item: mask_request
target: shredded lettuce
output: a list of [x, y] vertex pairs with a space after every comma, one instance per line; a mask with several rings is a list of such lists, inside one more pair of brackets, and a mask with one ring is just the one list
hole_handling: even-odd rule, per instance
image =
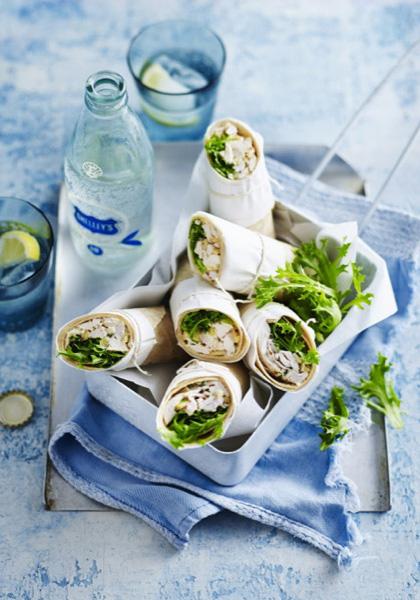
[[165, 432], [163, 436], [174, 448], [179, 449], [188, 444], [194, 443], [195, 444], [204, 445], [209, 442], [221, 438], [223, 431], [223, 426], [228, 407], [219, 407], [216, 411], [212, 412], [202, 411], [197, 411], [190, 415], [181, 411], [177, 412], [168, 426], [169, 432]]
[[223, 313], [218, 311], [202, 309], [197, 311], [187, 313], [182, 320], [181, 325], [181, 331], [187, 334], [191, 340], [197, 342], [198, 340], [198, 334], [204, 332], [208, 332], [215, 323], [225, 322], [233, 325], [232, 320]]
[[279, 351], [288, 351], [292, 352], [298, 356], [305, 365], [318, 364], [319, 360], [319, 355], [317, 351], [313, 349], [309, 350], [302, 333], [301, 323], [292, 321], [286, 317], [283, 317], [276, 322], [269, 323], [272, 341]]
[[321, 421], [321, 428], [323, 429], [323, 433], [319, 434], [321, 439], [320, 450], [324, 451], [328, 448], [335, 442], [342, 439], [349, 431], [348, 422], [349, 412], [344, 400], [344, 389], [338, 386], [334, 386], [331, 391], [329, 406], [323, 413]]
[[198, 255], [195, 250], [197, 242], [206, 237], [202, 223], [196, 223], [194, 219], [190, 225], [189, 234], [189, 239], [190, 249], [192, 253], [194, 261], [200, 273], [206, 273], [207, 269], [202, 260]]
[[226, 142], [237, 138], [234, 136], [230, 136], [226, 133], [222, 133], [220, 136], [213, 134], [205, 143], [205, 148], [212, 167], [222, 176], [226, 178], [235, 172], [234, 165], [226, 162], [222, 157], [220, 153], [224, 151], [226, 146]]
[[113, 366], [125, 356], [125, 352], [119, 351], [111, 351], [101, 344], [101, 338], [90, 338], [84, 339], [79, 335], [75, 335], [70, 337], [66, 350], [59, 352], [59, 355], [66, 356], [74, 362], [81, 368], [85, 366], [99, 368], [109, 368]]
[[389, 420], [391, 425], [397, 429], [401, 429], [404, 425], [400, 409], [401, 401], [395, 390], [393, 382], [386, 374], [390, 370], [392, 363], [382, 354], [378, 352], [377, 362], [371, 365], [369, 375], [369, 379], [361, 378], [359, 384], [352, 386], [360, 395], [365, 401], [367, 406], [385, 415]]

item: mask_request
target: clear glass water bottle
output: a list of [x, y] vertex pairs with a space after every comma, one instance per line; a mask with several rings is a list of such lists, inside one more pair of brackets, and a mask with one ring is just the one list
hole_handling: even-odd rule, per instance
[[146, 249], [151, 235], [153, 192], [153, 151], [149, 140], [140, 120], [128, 107], [126, 86], [123, 77], [113, 72], [103, 71], [92, 75], [87, 80], [85, 92], [85, 106], [82, 110], [66, 155], [64, 169], [66, 191], [68, 197], [70, 230], [75, 248], [85, 264], [96, 270], [112, 273], [129, 267]]

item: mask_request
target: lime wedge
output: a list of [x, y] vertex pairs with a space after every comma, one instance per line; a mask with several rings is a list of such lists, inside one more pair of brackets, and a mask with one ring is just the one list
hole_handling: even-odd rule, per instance
[[6, 268], [20, 263], [26, 261], [38, 261], [40, 258], [40, 246], [38, 240], [32, 235], [25, 231], [15, 230], [11, 230], [0, 236], [0, 266]]
[[167, 93], [184, 93], [189, 92], [189, 89], [185, 86], [171, 77], [169, 73], [158, 63], [151, 63], [144, 71], [141, 75], [141, 82], [148, 87], [160, 92]]
[[170, 127], [181, 127], [190, 126], [196, 124], [199, 120], [199, 116], [192, 114], [192, 115], [187, 113], [187, 116], [176, 117], [176, 119], [166, 116], [164, 112], [155, 110], [149, 107], [146, 103], [142, 102], [141, 107], [145, 114], [158, 123], [165, 126]]

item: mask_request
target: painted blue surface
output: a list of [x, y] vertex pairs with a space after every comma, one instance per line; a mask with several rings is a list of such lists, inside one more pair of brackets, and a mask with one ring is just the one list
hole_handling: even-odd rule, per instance
[[[417, 2], [386, 0], [370, 3], [348, 0], [333, 3], [320, 0], [292, 0], [258, 3], [244, 0], [238, 13], [233, 2], [172, 0], [165, 2], [93, 0], [16, 0], [0, 5], [0, 194], [25, 197], [55, 216], [64, 148], [80, 106], [84, 79], [94, 71], [110, 67], [128, 76], [124, 58], [130, 37], [147, 21], [185, 15], [211, 25], [224, 39], [229, 56], [215, 114], [231, 114], [247, 120], [270, 141], [329, 143], [361, 100], [409, 44], [420, 36], [420, 6]], [[22, 387], [36, 399], [35, 420], [21, 431], [0, 430], [0, 598], [125, 600], [149, 598], [196, 600], [214, 599], [297, 600], [312, 598], [414, 599], [420, 571], [416, 556], [416, 509], [418, 515], [418, 417], [414, 411], [418, 394], [418, 331], [402, 332], [398, 352], [405, 374], [397, 382], [408, 412], [403, 432], [390, 432], [393, 510], [385, 515], [362, 515], [357, 519], [370, 540], [363, 548], [362, 559], [352, 572], [338, 572], [333, 562], [318, 552], [280, 532], [227, 513], [207, 519], [193, 531], [190, 547], [181, 553], [174, 551], [157, 533], [133, 517], [117, 513], [48, 513], [42, 507], [42, 481], [47, 439], [51, 329], [49, 312], [35, 328], [26, 333], [0, 335], [0, 388]], [[342, 147], [342, 154], [355, 165], [376, 189], [387, 168], [401, 148], [420, 113], [418, 58], [399, 73]], [[383, 201], [411, 211], [418, 210], [418, 160], [420, 145], [417, 141]], [[135, 87], [130, 83], [132, 106], [136, 103]]]

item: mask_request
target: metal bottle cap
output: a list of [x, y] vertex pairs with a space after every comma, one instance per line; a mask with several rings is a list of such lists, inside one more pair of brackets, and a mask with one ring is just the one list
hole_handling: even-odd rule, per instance
[[34, 403], [31, 397], [21, 390], [11, 390], [0, 395], [0, 424], [7, 427], [19, 427], [25, 425], [32, 417], [34, 410]]

